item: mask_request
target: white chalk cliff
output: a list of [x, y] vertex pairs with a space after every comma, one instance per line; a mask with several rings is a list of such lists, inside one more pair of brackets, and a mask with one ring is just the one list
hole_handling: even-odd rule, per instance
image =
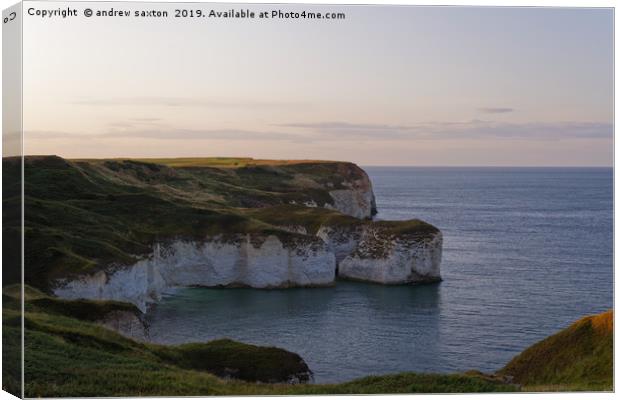
[[[339, 183], [339, 189], [334, 189], [332, 184], [326, 185], [332, 202], [322, 204], [323, 207], [329, 209], [338, 211], [342, 213], [359, 219], [370, 218], [376, 214], [376, 203], [371, 181], [366, 173], [359, 167], [352, 165], [345, 165], [340, 172], [344, 178]], [[317, 207], [321, 206], [314, 200], [310, 199], [302, 203], [305, 207]], [[291, 201], [290, 204], [299, 204], [295, 201]], [[312, 186], [321, 188], [320, 184], [319, 186]]]
[[117, 300], [131, 302], [144, 312], [148, 304], [159, 300], [162, 293], [171, 288], [194, 286], [214, 287], [223, 286], [247, 286], [257, 288], [271, 288], [297, 286], [317, 286], [333, 284], [335, 276], [335, 257], [320, 239], [308, 236], [295, 243], [283, 244], [277, 236], [257, 237], [247, 234], [225, 239], [218, 237], [200, 243], [192, 241], [176, 241], [165, 247], [156, 245], [152, 255], [128, 267], [103, 271], [74, 280], [58, 282], [58, 286], [53, 292], [60, 297], [75, 299], [80, 298]]
[[[440, 280], [440, 267], [442, 247], [442, 236], [439, 230], [420, 221], [375, 222], [368, 219], [376, 212], [375, 200], [370, 181], [362, 169], [349, 167], [345, 172], [356, 176], [343, 182], [338, 189], [329, 192], [334, 204], [323, 204], [324, 208], [334, 209], [340, 213], [321, 211], [337, 217], [309, 233], [307, 227], [295, 221], [294, 214], [278, 223], [268, 222], [274, 226], [274, 233], [234, 233], [205, 237], [201, 240], [172, 238], [165, 243], [154, 243], [151, 253], [141, 257], [132, 265], [107, 265], [92, 274], [57, 280], [53, 286], [54, 295], [65, 298], [107, 299], [131, 302], [143, 311], [171, 288], [196, 286], [207, 287], [235, 287], [274, 288], [308, 286], [322, 286], [334, 284], [336, 277], [387, 284], [420, 283]], [[316, 204], [306, 204], [306, 207], [294, 206], [306, 210]], [[319, 214], [321, 209], [313, 208]]]
[[193, 241], [176, 241], [166, 246], [156, 245], [151, 256], [127, 267], [112, 268], [71, 280], [58, 281], [54, 292], [57, 296], [65, 298], [107, 299], [131, 302], [144, 312], [149, 304], [158, 301], [163, 293], [172, 288], [193, 286], [212, 287], [223, 287], [245, 286], [257, 288], [270, 288], [304, 286], [323, 286], [334, 284], [337, 270], [339, 277], [387, 284], [427, 282], [440, 280], [440, 270], [442, 238], [440, 231], [430, 238], [418, 239], [405, 236], [382, 236], [381, 229], [372, 228], [372, 222], [347, 232], [348, 229], [321, 228], [316, 237], [307, 235], [294, 243], [283, 243], [277, 236], [257, 237], [250, 235], [237, 235], [234, 239], [217, 237], [200, 243]]
[[336, 210], [344, 214], [352, 216], [356, 218], [371, 218], [376, 212], [375, 198], [370, 180], [364, 172], [360, 177], [341, 183], [346, 189], [330, 190], [329, 194], [333, 200], [333, 205], [327, 204], [324, 207]]
[[439, 232], [433, 239], [418, 241], [412, 241], [401, 238], [385, 241], [385, 246], [378, 254], [374, 254], [376, 250], [373, 243], [366, 238], [360, 243], [355, 251], [339, 263], [339, 276], [345, 278], [387, 284], [434, 282], [440, 280], [440, 269], [442, 241], [442, 236]]

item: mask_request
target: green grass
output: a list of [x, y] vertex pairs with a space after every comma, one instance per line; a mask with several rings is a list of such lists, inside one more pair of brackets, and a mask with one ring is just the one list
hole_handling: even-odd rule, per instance
[[[300, 384], [296, 385], [254, 382], [276, 380], [306, 370], [300, 357], [281, 349], [248, 345], [225, 339], [202, 343], [168, 346], [137, 342], [92, 322], [107, 312], [132, 309], [131, 305], [115, 302], [73, 301], [54, 299], [35, 289], [26, 287], [25, 342], [26, 397], [102, 396], [255, 395], [426, 393], [454, 393], [536, 391], [612, 390], [612, 312], [585, 318], [525, 350], [494, 376], [474, 371], [452, 374], [422, 374], [410, 372], [380, 376], [371, 376], [339, 384]], [[3, 388], [19, 392], [19, 353], [7, 349], [19, 348], [20, 336], [19, 286], [11, 286], [3, 289]], [[222, 379], [217, 376], [232, 374], [242, 379]], [[87, 310], [100, 314], [81, 319]], [[521, 386], [506, 383], [509, 377]]]
[[248, 209], [244, 211], [244, 214], [258, 220], [278, 226], [286, 226], [295, 225], [304, 227], [309, 234], [316, 234], [321, 227], [339, 227], [354, 228], [369, 225], [381, 230], [385, 235], [417, 235], [424, 237], [438, 233], [438, 229], [432, 225], [417, 219], [402, 221], [378, 221], [362, 220], [348, 216], [333, 210], [322, 208], [314, 208], [295, 205], [282, 205], [266, 208]]
[[528, 348], [508, 363], [499, 373], [512, 376], [515, 382], [523, 385], [527, 391], [588, 390], [613, 390], [613, 310], [604, 313], [583, 318], [557, 333], [539, 342]]
[[131, 313], [139, 317], [143, 314], [140, 311], [135, 305], [128, 303], [113, 301], [85, 300], [67, 300], [50, 297], [43, 297], [41, 298], [32, 300], [27, 303], [28, 306], [46, 313], [62, 315], [86, 321], [97, 321], [102, 319], [108, 314], [113, 311], [122, 311]]
[[[258, 242], [267, 235], [276, 235], [286, 245], [317, 240], [308, 236], [291, 233], [276, 226], [284, 219], [300, 218], [304, 224], [316, 227], [323, 222], [351, 224], [359, 221], [335, 212], [322, 213], [321, 209], [312, 209], [304, 216], [305, 207], [286, 207], [287, 203], [312, 201], [322, 206], [332, 202], [329, 190], [343, 188], [343, 182], [364, 178], [366, 173], [351, 163], [302, 161], [258, 162], [247, 158], [243, 163], [237, 159], [156, 159], [159, 164], [137, 160], [110, 159], [92, 160], [67, 160], [54, 156], [27, 156], [25, 160], [25, 219], [24, 223], [25, 249], [25, 279], [27, 283], [45, 291], [50, 291], [54, 281], [93, 273], [114, 264], [120, 266], [133, 264], [139, 259], [150, 254], [155, 243], [165, 245], [175, 240], [201, 240], [218, 235], [224, 240], [234, 240], [237, 234], [254, 234]], [[3, 253], [3, 282], [7, 284], [20, 282], [20, 164], [18, 158], [3, 158], [3, 186], [5, 190], [3, 232], [6, 242]], [[431, 225], [418, 226], [420, 233]], [[236, 168], [218, 167], [236, 163]], [[252, 214], [252, 209], [260, 209], [263, 213]], [[405, 226], [405, 221], [393, 224]]]
[[313, 208], [296, 205], [282, 205], [272, 207], [264, 208], [247, 209], [243, 212], [252, 218], [263, 221], [267, 221], [272, 224], [278, 226], [283, 226], [296, 225], [304, 227], [309, 234], [316, 234], [320, 227], [325, 226], [332, 226], [353, 227], [366, 222], [329, 209], [321, 208]]
[[[249, 381], [279, 379], [304, 370], [301, 359], [296, 355], [277, 348], [260, 347], [224, 340], [175, 346], [166, 346], [136, 342], [91, 322], [75, 318], [73, 312], [57, 312], [36, 301], [48, 297], [35, 290], [28, 289], [29, 293], [26, 297], [25, 334], [25, 393], [27, 397], [146, 396], [276, 394], [337, 394], [404, 393], [456, 393], [463, 392], [516, 391], [516, 387], [490, 376], [465, 374], [424, 374], [408, 373], [364, 378], [341, 384], [320, 385], [314, 384], [281, 384], [257, 383]], [[19, 308], [6, 302], [3, 311], [3, 343], [19, 345]], [[16, 367], [20, 359], [4, 358], [3, 381], [6, 389], [20, 381]], [[219, 378], [212, 373], [221, 374], [226, 371], [234, 371], [247, 381]], [[5, 297], [16, 296], [16, 288], [5, 288]], [[119, 307], [118, 303], [108, 305], [112, 309]], [[80, 302], [75, 307], [89, 307]]]
[[[326, 209], [287, 205], [291, 201], [302, 202], [311, 200], [323, 205], [330, 200], [328, 190], [342, 188], [343, 179], [357, 179], [363, 174], [354, 164], [329, 162], [271, 163], [245, 159], [177, 159], [171, 160], [108, 160], [70, 161], [51, 156], [26, 157], [25, 209], [26, 281], [39, 289], [26, 287], [26, 393], [27, 397], [250, 394], [305, 394], [440, 393], [517, 390], [516, 386], [505, 384], [501, 375], [509, 375], [526, 390], [610, 390], [612, 386], [612, 313], [586, 318], [524, 351], [494, 376], [477, 373], [451, 374], [426, 374], [408, 373], [366, 378], [335, 385], [304, 385], [258, 384], [215, 377], [232, 371], [248, 380], [281, 379], [284, 373], [300, 371], [300, 358], [281, 349], [257, 347], [226, 340], [177, 346], [161, 346], [136, 342], [94, 323], [112, 311], [138, 312], [133, 305], [117, 302], [57, 299], [44, 294], [53, 279], [93, 272], [112, 263], [130, 263], [151, 250], [152, 243], [164, 243], [176, 238], [199, 239], [209, 235], [233, 235], [237, 233], [275, 234], [286, 240], [300, 240], [305, 237], [278, 229], [279, 225], [299, 224], [313, 234], [322, 226], [350, 227], [368, 223]], [[3, 158], [3, 268], [4, 284], [19, 281], [19, 217], [20, 203], [19, 160]], [[3, 389], [19, 394], [20, 297], [21, 289], [17, 285], [3, 288]], [[419, 220], [374, 223], [389, 235], [426, 235], [438, 232], [436, 228]]]
[[307, 365], [299, 355], [274, 347], [262, 347], [236, 342], [229, 339], [222, 339], [205, 343], [193, 343], [172, 347], [158, 349], [156, 353], [163, 360], [187, 369], [208, 371], [220, 376], [225, 376], [233, 371], [237, 379], [253, 382], [286, 382], [288, 377], [292, 374], [299, 374], [309, 378]]
[[332, 161], [312, 160], [287, 160], [265, 159], [256, 159], [248, 157], [210, 157], [196, 158], [187, 157], [185, 158], [147, 158], [133, 159], [141, 162], [165, 165], [171, 167], [181, 167], [185, 168], [198, 167], [229, 168], [240, 168], [250, 166], [268, 165], [274, 166], [313, 163], [328, 163]]

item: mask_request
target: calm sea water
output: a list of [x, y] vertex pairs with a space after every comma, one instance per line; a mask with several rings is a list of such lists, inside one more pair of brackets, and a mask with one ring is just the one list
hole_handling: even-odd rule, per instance
[[338, 382], [367, 375], [406, 371], [448, 372], [475, 369], [490, 372], [500, 368], [524, 348], [564, 327], [582, 316], [611, 308], [613, 300], [612, 169], [366, 168], [373, 182], [381, 219], [423, 219], [439, 227], [445, 233], [442, 269], [443, 282], [435, 285], [386, 287], [380, 285], [340, 282], [333, 288], [260, 291], [249, 289], [183, 289], [168, 297], [148, 314], [153, 341], [169, 344], [209, 340], [224, 337], [255, 344], [278, 346], [300, 354], [314, 372], [316, 382]]

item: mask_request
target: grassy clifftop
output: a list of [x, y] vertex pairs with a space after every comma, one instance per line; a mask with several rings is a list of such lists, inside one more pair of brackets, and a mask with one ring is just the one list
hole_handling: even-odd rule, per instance
[[[286, 165], [307, 164], [338, 163], [334, 161], [318, 160], [287, 160], [265, 159], [256, 159], [249, 157], [183, 157], [179, 158], [142, 158], [132, 159], [135, 161], [152, 164], [156, 164], [165, 165], [171, 167], [203, 167], [226, 168], [236, 168], [262, 166], [279, 166]], [[82, 161], [98, 161], [95, 159], [85, 159]], [[121, 161], [124, 159], [116, 159]]]
[[613, 311], [608, 311], [604, 313], [580, 319], [568, 327], [528, 348], [508, 363], [499, 373], [513, 376], [515, 382], [523, 385], [529, 390], [613, 390]]
[[193, 158], [189, 159], [120, 159], [98, 160], [66, 160], [89, 176], [102, 177], [111, 183], [124, 184], [157, 190], [162, 197], [184, 200], [198, 206], [248, 207], [267, 206], [280, 204], [314, 202], [320, 206], [334, 203], [328, 193], [330, 190], [345, 189], [353, 180], [367, 180], [366, 173], [354, 164], [346, 162], [240, 159], [215, 158]]
[[367, 225], [371, 225], [390, 234], [396, 235], [409, 234], [432, 235], [440, 231], [436, 227], [423, 221], [415, 219], [404, 221], [376, 221], [362, 220], [345, 215], [336, 211], [322, 208], [315, 208], [292, 205], [282, 205], [266, 208], [249, 209], [244, 210], [244, 214], [255, 219], [278, 226], [299, 226], [305, 228], [308, 233], [315, 234], [322, 227], [347, 227], [352, 228]]
[[[363, 170], [351, 163], [322, 161], [285, 161], [238, 159], [157, 159], [157, 163], [134, 160], [68, 160], [54, 156], [30, 156], [25, 158], [25, 228], [26, 282], [45, 291], [55, 279], [90, 273], [110, 265], [129, 265], [150, 252], [154, 243], [164, 243], [176, 239], [199, 240], [209, 236], [242, 234], [276, 235], [284, 242], [296, 243], [310, 238], [281, 229], [279, 218], [295, 217], [298, 209], [309, 209], [302, 204], [330, 205], [333, 200], [328, 192], [370, 184]], [[4, 158], [3, 207], [20, 211], [20, 158]], [[19, 231], [19, 212], [4, 214], [3, 232]], [[19, 282], [19, 272], [5, 267], [3, 274], [5, 284]], [[330, 218], [345, 223], [359, 223], [357, 219], [335, 212], [329, 212]], [[19, 246], [7, 246], [4, 258], [19, 260]], [[314, 207], [307, 218], [321, 220], [322, 211]], [[285, 207], [273, 212], [266, 211], [259, 218], [251, 211], [256, 209], [267, 210], [274, 207]], [[285, 208], [290, 203], [300, 204], [298, 208]], [[420, 224], [420, 233], [427, 227]], [[20, 265], [8, 262], [4, 265]]]

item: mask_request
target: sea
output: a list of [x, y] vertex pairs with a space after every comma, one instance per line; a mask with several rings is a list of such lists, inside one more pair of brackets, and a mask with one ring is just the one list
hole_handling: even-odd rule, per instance
[[613, 170], [609, 168], [484, 168], [366, 167], [374, 187], [380, 219], [390, 220], [423, 219], [443, 230], [444, 242], [440, 283], [415, 286], [390, 286], [342, 281], [329, 288], [271, 290], [188, 288], [169, 294], [147, 314], [152, 340], [166, 345], [226, 338], [259, 345], [280, 347], [301, 355], [313, 372], [316, 383], [341, 382], [365, 376], [409, 371], [420, 372], [496, 371], [527, 347], [567, 326], [583, 316], [613, 308]]

